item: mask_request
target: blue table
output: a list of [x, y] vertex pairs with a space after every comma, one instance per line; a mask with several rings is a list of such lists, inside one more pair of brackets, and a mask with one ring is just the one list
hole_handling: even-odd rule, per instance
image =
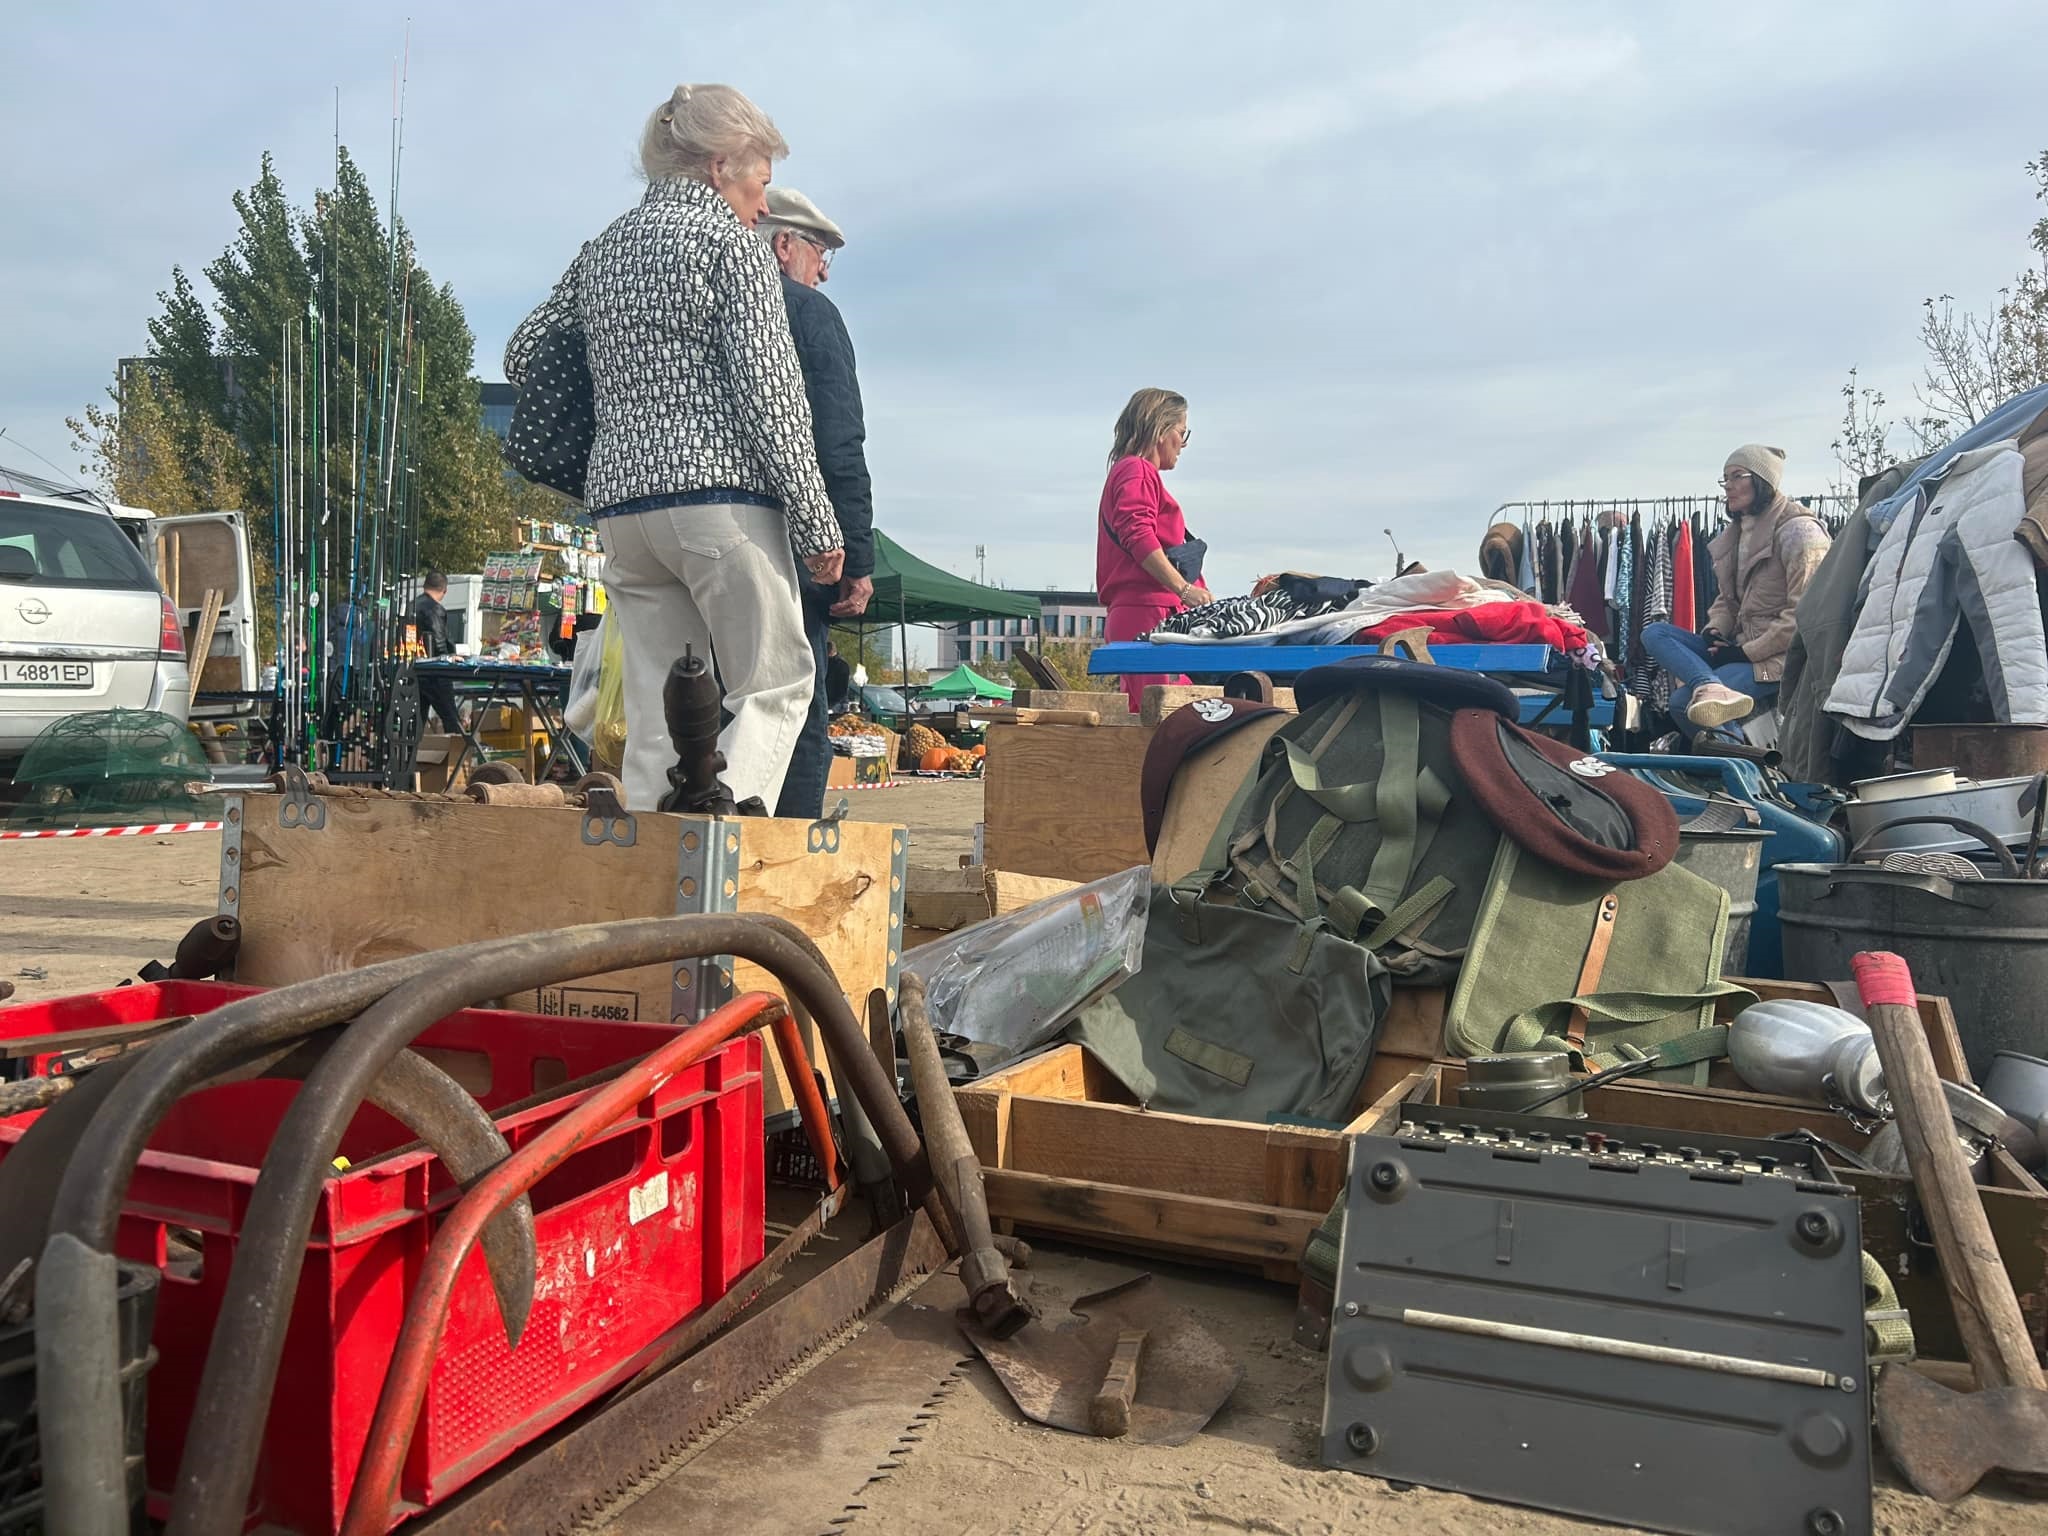
[[[1310, 669], [1346, 659], [1380, 654], [1377, 646], [1352, 644], [1303, 646], [1238, 644], [1159, 644], [1137, 641], [1102, 644], [1090, 655], [1090, 675], [1197, 674], [1226, 675], [1242, 671], [1260, 671], [1277, 680], [1290, 679]], [[1571, 717], [1555, 697], [1555, 684], [1545, 676], [1555, 651], [1541, 644], [1448, 644], [1429, 647], [1435, 664], [1494, 675], [1513, 688], [1522, 679], [1541, 684], [1548, 691], [1518, 691], [1523, 724], [1566, 725]], [[1599, 729], [1612, 728], [1615, 702], [1596, 696], [1588, 713], [1588, 724]]]

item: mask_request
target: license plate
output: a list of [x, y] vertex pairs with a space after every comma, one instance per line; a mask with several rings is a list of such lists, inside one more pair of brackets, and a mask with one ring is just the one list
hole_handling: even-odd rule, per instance
[[94, 682], [94, 669], [92, 663], [80, 662], [17, 660], [0, 660], [0, 688], [90, 689]]

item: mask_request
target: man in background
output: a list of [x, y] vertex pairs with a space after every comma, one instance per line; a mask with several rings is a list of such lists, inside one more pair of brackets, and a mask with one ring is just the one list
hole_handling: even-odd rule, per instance
[[845, 244], [843, 233], [801, 191], [772, 185], [767, 193], [768, 214], [756, 227], [782, 267], [785, 305], [812, 413], [817, 460], [845, 542], [845, 562], [840, 582], [828, 587], [802, 580], [804, 619], [818, 669], [811, 712], [794, 751], [775, 814], [812, 821], [822, 814], [830, 768], [828, 632], [832, 620], [862, 615], [871, 597], [874, 562], [872, 492], [864, 451], [865, 428], [852, 344], [836, 305], [820, 291], [834, 255]]
[[[416, 638], [428, 660], [452, 656], [456, 651], [447, 631], [447, 615], [442, 600], [448, 592], [448, 578], [437, 570], [429, 570], [424, 577], [422, 594], [414, 602], [412, 617]], [[445, 732], [459, 735], [462, 730], [452, 678], [419, 673], [419, 688], [422, 704], [438, 717]]]

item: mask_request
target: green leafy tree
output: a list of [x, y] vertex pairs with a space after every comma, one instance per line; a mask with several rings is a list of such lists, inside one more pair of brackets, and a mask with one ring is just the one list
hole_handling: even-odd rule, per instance
[[[382, 500], [387, 479], [417, 521], [420, 560], [448, 568], [472, 568], [483, 553], [511, 542], [520, 516], [563, 517], [562, 498], [506, 477], [496, 439], [482, 424], [473, 366], [474, 340], [458, 298], [421, 266], [402, 219], [393, 233], [359, 167], [344, 149], [337, 158], [335, 186], [308, 209], [295, 209], [268, 153], [252, 186], [233, 194], [239, 228], [227, 249], [201, 269], [214, 298], [211, 310], [183, 267], [177, 267], [149, 329], [154, 394], [181, 402], [169, 411], [187, 459], [202, 455], [196, 424], [210, 421], [240, 443], [241, 485], [224, 503], [248, 509], [258, 544], [267, 546], [276, 491], [270, 447], [288, 347], [294, 380], [311, 374], [326, 381], [326, 401], [294, 397], [292, 412], [309, 432], [316, 417], [323, 437], [314, 481], [301, 489], [353, 520], [355, 508]], [[238, 386], [229, 391], [224, 363]]]

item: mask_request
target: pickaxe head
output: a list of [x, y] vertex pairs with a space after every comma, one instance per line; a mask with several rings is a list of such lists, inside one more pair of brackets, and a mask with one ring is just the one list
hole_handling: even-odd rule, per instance
[[1877, 1431], [1892, 1461], [1916, 1491], [1946, 1504], [1968, 1494], [1988, 1473], [1997, 1472], [2016, 1488], [2035, 1496], [2048, 1496], [2048, 1390], [2010, 1386], [1967, 1392], [1954, 1391], [1895, 1363], [1884, 1368], [1875, 1393]]

